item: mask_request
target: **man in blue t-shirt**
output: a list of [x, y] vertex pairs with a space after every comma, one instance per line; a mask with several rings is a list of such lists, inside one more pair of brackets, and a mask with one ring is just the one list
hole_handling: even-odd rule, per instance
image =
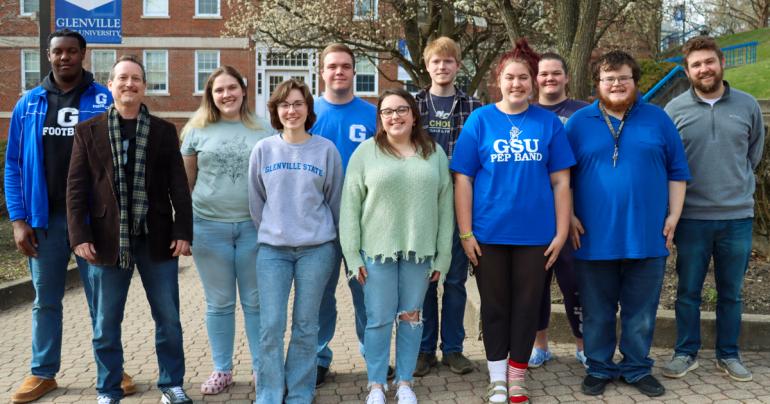
[[[467, 298], [465, 286], [469, 263], [461, 244], [458, 231], [455, 227], [452, 248], [452, 259], [443, 287], [441, 302], [440, 328], [437, 290], [439, 282], [431, 282], [427, 291], [423, 307], [423, 335], [414, 375], [420, 377], [428, 374], [431, 368], [437, 364], [436, 351], [439, 333], [441, 337], [442, 362], [456, 374], [466, 374], [474, 369], [473, 363], [463, 355], [463, 342], [465, 338], [464, 315]], [[422, 55], [431, 78], [431, 86], [418, 92], [416, 99], [423, 128], [444, 150], [451, 160], [454, 148], [466, 120], [473, 111], [482, 105], [478, 99], [466, 94], [455, 85], [455, 79], [461, 64], [460, 48], [453, 39], [442, 37], [428, 43]]]
[[[588, 395], [600, 395], [611, 380], [621, 378], [649, 397], [664, 395], [666, 389], [650, 374], [653, 362], [649, 355], [666, 261], [683, 205], [686, 183], [690, 176], [682, 142], [674, 124], [662, 109], [637, 99], [637, 86], [641, 73], [639, 66], [631, 56], [621, 51], [612, 51], [600, 57], [593, 67], [593, 79], [597, 89], [598, 101], [574, 113], [566, 124], [567, 135], [577, 161], [572, 173], [574, 212], [571, 234], [575, 248], [575, 267], [583, 310], [585, 354], [587, 358], [587, 374], [582, 384], [582, 392]], [[621, 308], [621, 331], [619, 347], [624, 359], [616, 364], [613, 359], [618, 343], [616, 335], [616, 315], [618, 304]]]
[[[550, 286], [554, 273], [562, 293], [567, 317], [576, 343], [575, 358], [585, 366], [586, 360], [584, 353], [582, 329], [582, 306], [580, 305], [573, 265], [573, 250], [570, 243], [566, 243], [552, 269], [548, 273], [540, 307], [540, 316], [537, 333], [528, 364], [530, 368], [537, 368], [554, 357], [548, 348], [547, 329], [549, 325], [551, 310], [551, 299]], [[562, 123], [566, 124], [567, 120], [578, 110], [588, 105], [585, 101], [567, 98], [567, 86], [569, 82], [568, 66], [563, 57], [556, 53], [546, 52], [541, 57], [536, 78], [538, 86], [538, 105], [556, 114]]]
[[[376, 127], [376, 107], [353, 95], [355, 68], [355, 57], [350, 48], [343, 44], [334, 43], [328, 46], [323, 50], [319, 59], [321, 63], [321, 73], [325, 86], [324, 95], [315, 101], [316, 121], [309, 133], [320, 135], [334, 142], [341, 156], [344, 171], [353, 152], [360, 143], [374, 135]], [[320, 387], [324, 382], [332, 361], [332, 352], [329, 346], [335, 331], [337, 314], [335, 293], [340, 271], [334, 271], [326, 286], [319, 313], [319, 329], [318, 338], [316, 387]], [[350, 281], [349, 284], [354, 304], [356, 332], [362, 353], [366, 318], [362, 285], [355, 281]], [[338, 260], [342, 260], [341, 251]]]

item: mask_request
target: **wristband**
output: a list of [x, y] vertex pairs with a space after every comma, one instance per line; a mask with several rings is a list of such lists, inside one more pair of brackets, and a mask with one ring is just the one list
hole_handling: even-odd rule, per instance
[[472, 238], [470, 237], [474, 237], [474, 235], [472, 231], [468, 231], [470, 232], [464, 234], [460, 234], [459, 237], [462, 240], [466, 240]]

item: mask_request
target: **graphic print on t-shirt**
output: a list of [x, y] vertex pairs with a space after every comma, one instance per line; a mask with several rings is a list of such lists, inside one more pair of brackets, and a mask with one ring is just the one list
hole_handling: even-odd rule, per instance
[[521, 137], [525, 133], [516, 126], [512, 126], [507, 139], [498, 139], [493, 142], [493, 149], [495, 153], [490, 153], [490, 162], [497, 163], [513, 161], [515, 162], [528, 161], [542, 161], [543, 155], [539, 151], [539, 145], [540, 139], [536, 138], [531, 138]]
[[456, 100], [455, 96], [435, 96], [429, 93], [428, 124], [428, 132], [443, 149], [447, 152], [452, 129], [452, 121], [451, 117], [455, 104]]
[[[221, 176], [227, 178], [234, 184], [242, 177], [248, 174], [248, 157], [251, 152], [249, 145], [244, 136], [240, 135], [223, 141], [220, 147], [211, 151], [212, 166], [217, 176]], [[243, 158], [232, 158], [237, 155], [243, 155]]]

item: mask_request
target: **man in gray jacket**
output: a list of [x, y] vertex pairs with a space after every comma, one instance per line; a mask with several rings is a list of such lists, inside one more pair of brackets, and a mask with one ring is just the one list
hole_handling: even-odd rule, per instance
[[710, 259], [714, 258], [714, 272], [718, 294], [716, 314], [717, 325], [716, 355], [718, 368], [735, 380], [750, 381], [753, 376], [741, 361], [737, 344], [741, 325], [743, 281], [751, 253], [755, 181], [754, 170], [760, 162], [764, 143], [764, 128], [759, 103], [750, 95], [730, 87], [723, 77], [725, 58], [713, 38], [701, 36], [689, 40], [683, 47], [684, 67], [692, 88], [670, 102], [665, 109], [677, 126], [684, 144], [692, 179], [688, 184], [684, 207], [674, 239], [678, 252], [676, 267], [679, 278], [676, 305], [677, 339], [672, 360], [664, 367], [663, 375], [677, 379], [698, 367], [697, 354], [701, 346], [700, 327], [701, 294]]

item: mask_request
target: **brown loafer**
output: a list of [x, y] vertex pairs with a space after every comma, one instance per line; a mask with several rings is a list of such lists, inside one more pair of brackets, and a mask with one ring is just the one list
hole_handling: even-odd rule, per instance
[[27, 376], [23, 381], [21, 385], [13, 395], [11, 399], [12, 403], [25, 403], [37, 400], [49, 392], [56, 389], [58, 387], [55, 379], [45, 379], [35, 376]]
[[124, 396], [134, 395], [137, 391], [136, 386], [131, 376], [124, 372], [123, 371], [121, 383], [121, 388], [123, 392]]

